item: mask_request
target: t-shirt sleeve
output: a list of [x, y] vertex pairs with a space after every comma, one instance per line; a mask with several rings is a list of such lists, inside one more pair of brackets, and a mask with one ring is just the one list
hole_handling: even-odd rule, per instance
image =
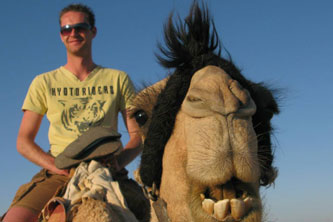
[[47, 109], [45, 86], [43, 83], [41, 76], [37, 76], [32, 82], [30, 86], [24, 101], [22, 108], [23, 111], [27, 110], [35, 112], [39, 114], [43, 115], [46, 113]]
[[123, 79], [123, 83], [121, 89], [121, 93], [122, 95], [120, 101], [120, 110], [124, 110], [129, 108], [131, 105], [133, 99], [135, 95], [135, 89], [133, 84], [131, 80], [127, 74], [125, 74]]

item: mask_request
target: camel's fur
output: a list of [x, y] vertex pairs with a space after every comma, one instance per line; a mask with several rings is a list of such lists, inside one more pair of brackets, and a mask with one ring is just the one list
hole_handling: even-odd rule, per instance
[[[104, 201], [91, 198], [83, 198], [80, 203], [73, 206], [70, 211], [68, 216], [68, 220], [74, 222], [80, 222], [84, 221], [89, 222], [128, 222], [133, 221], [131, 222], [138, 221], [131, 217], [126, 217], [124, 214], [124, 209], [122, 209], [118, 206], [108, 204]], [[132, 214], [131, 212], [128, 213]]]
[[134, 101], [132, 116], [137, 118], [145, 139], [143, 152], [140, 167], [140, 178], [146, 186], [156, 185], [160, 188], [158, 196], [166, 202], [168, 214], [172, 222], [201, 221], [209, 222], [224, 221], [260, 222], [262, 217], [262, 206], [259, 191], [260, 185], [270, 185], [276, 177], [276, 170], [272, 165], [273, 157], [270, 139], [271, 129], [270, 120], [274, 113], [278, 113], [278, 107], [271, 91], [262, 84], [252, 82], [244, 78], [232, 62], [222, 58], [219, 53], [214, 52], [218, 45], [217, 35], [214, 29], [211, 35], [209, 25], [210, 21], [208, 13], [194, 4], [184, 26], [181, 20], [175, 28], [171, 18], [166, 28], [166, 39], [167, 49], [160, 47], [163, 54], [168, 58], [160, 58], [161, 63], [168, 68], [174, 68], [174, 72], [166, 79], [140, 92]]
[[68, 216], [69, 221], [76, 222], [86, 221], [95, 222], [101, 222], [106, 221], [104, 222], [113, 221], [121, 221], [113, 215], [113, 218], [112, 215], [112, 211], [111, 207], [107, 205], [104, 201], [89, 198], [87, 199], [83, 199], [80, 203], [73, 206]]
[[[223, 185], [234, 177], [243, 182], [235, 182], [234, 186], [249, 193], [246, 197], [251, 197], [253, 209], [248, 212], [246, 222], [255, 221], [261, 221], [261, 202], [259, 192], [259, 180], [260, 168], [257, 155], [257, 137], [253, 128], [251, 116], [255, 113], [256, 107], [247, 90], [243, 89], [240, 85], [221, 69], [215, 66], [208, 66], [194, 74], [189, 90], [177, 115], [175, 127], [171, 136], [166, 145], [163, 156], [163, 170], [160, 191], [160, 197], [164, 199], [168, 206], [168, 214], [172, 221], [216, 221], [202, 210], [201, 204], [200, 193], [204, 193], [204, 188]], [[134, 104], [138, 105], [136, 110], [142, 109], [142, 98], [156, 96], [147, 92], [154, 92], [150, 87], [148, 91], [144, 90], [139, 94]], [[222, 190], [214, 192], [227, 192]]]

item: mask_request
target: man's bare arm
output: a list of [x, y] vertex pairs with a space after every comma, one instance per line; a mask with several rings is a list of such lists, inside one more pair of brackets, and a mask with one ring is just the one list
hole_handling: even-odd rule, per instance
[[37, 113], [28, 110], [24, 112], [24, 113], [18, 135], [17, 140], [17, 148], [18, 152], [30, 161], [41, 167], [49, 170], [57, 174], [68, 175], [68, 170], [62, 170], [57, 168], [54, 163], [54, 157], [44, 152], [42, 148], [38, 146], [35, 142], [35, 138], [39, 130], [40, 126], [43, 116]]
[[141, 137], [139, 131], [139, 127], [136, 122], [135, 119], [129, 117], [126, 110], [125, 110], [121, 112], [127, 128], [128, 133], [130, 138], [128, 142], [120, 154], [118, 155], [117, 160], [119, 169], [123, 168], [136, 158], [141, 152], [142, 150], [141, 141]]

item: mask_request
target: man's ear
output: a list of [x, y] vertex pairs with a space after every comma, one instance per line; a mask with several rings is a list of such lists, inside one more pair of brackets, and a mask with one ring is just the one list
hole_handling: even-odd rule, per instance
[[64, 41], [63, 37], [60, 32], [60, 38], [63, 43]]
[[97, 29], [98, 28], [94, 27], [90, 30], [93, 32], [93, 37], [95, 37], [97, 33]]

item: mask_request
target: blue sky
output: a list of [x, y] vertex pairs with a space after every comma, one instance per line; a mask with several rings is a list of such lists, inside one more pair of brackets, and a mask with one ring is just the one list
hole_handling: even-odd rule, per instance
[[[247, 78], [257, 82], [262, 81], [282, 90], [281, 113], [272, 120], [276, 130], [273, 141], [275, 145], [275, 164], [279, 169], [279, 174], [274, 187], [262, 190], [269, 222], [333, 222], [332, 202], [333, 172], [333, 145], [332, 141], [333, 125], [332, 111], [333, 107], [332, 93], [333, 47], [333, 2], [328, 0], [269, 0], [236, 1], [224, 0], [206, 0], [212, 14], [223, 45], [227, 48], [236, 64]], [[18, 154], [15, 147], [17, 133], [22, 115], [20, 109], [28, 87], [35, 75], [57, 68], [66, 62], [65, 50], [59, 38], [58, 12], [72, 1], [58, 0], [49, 1], [43, 0], [2, 0], [0, 10], [0, 59], [2, 84], [0, 88], [0, 99], [2, 103], [0, 111], [0, 145], [1, 149], [0, 174], [1, 178], [0, 201], [0, 214], [5, 212], [19, 185], [28, 181], [38, 168]], [[158, 65], [154, 56], [157, 41], [162, 41], [162, 27], [172, 9], [183, 18], [187, 15], [192, 0], [146, 0], [142, 1], [130, 0], [117, 1], [105, 0], [92, 1], [86, 0], [81, 2], [89, 5], [96, 14], [98, 33], [94, 41], [93, 54], [95, 62], [101, 65], [126, 71], [138, 87], [144, 80], [152, 83], [164, 77], [167, 72]], [[37, 138], [38, 144], [48, 150], [47, 130], [48, 126], [45, 119]], [[127, 168], [131, 171], [137, 167], [139, 161], [135, 161]], [[128, 138], [122, 125], [120, 129], [124, 142]]]

